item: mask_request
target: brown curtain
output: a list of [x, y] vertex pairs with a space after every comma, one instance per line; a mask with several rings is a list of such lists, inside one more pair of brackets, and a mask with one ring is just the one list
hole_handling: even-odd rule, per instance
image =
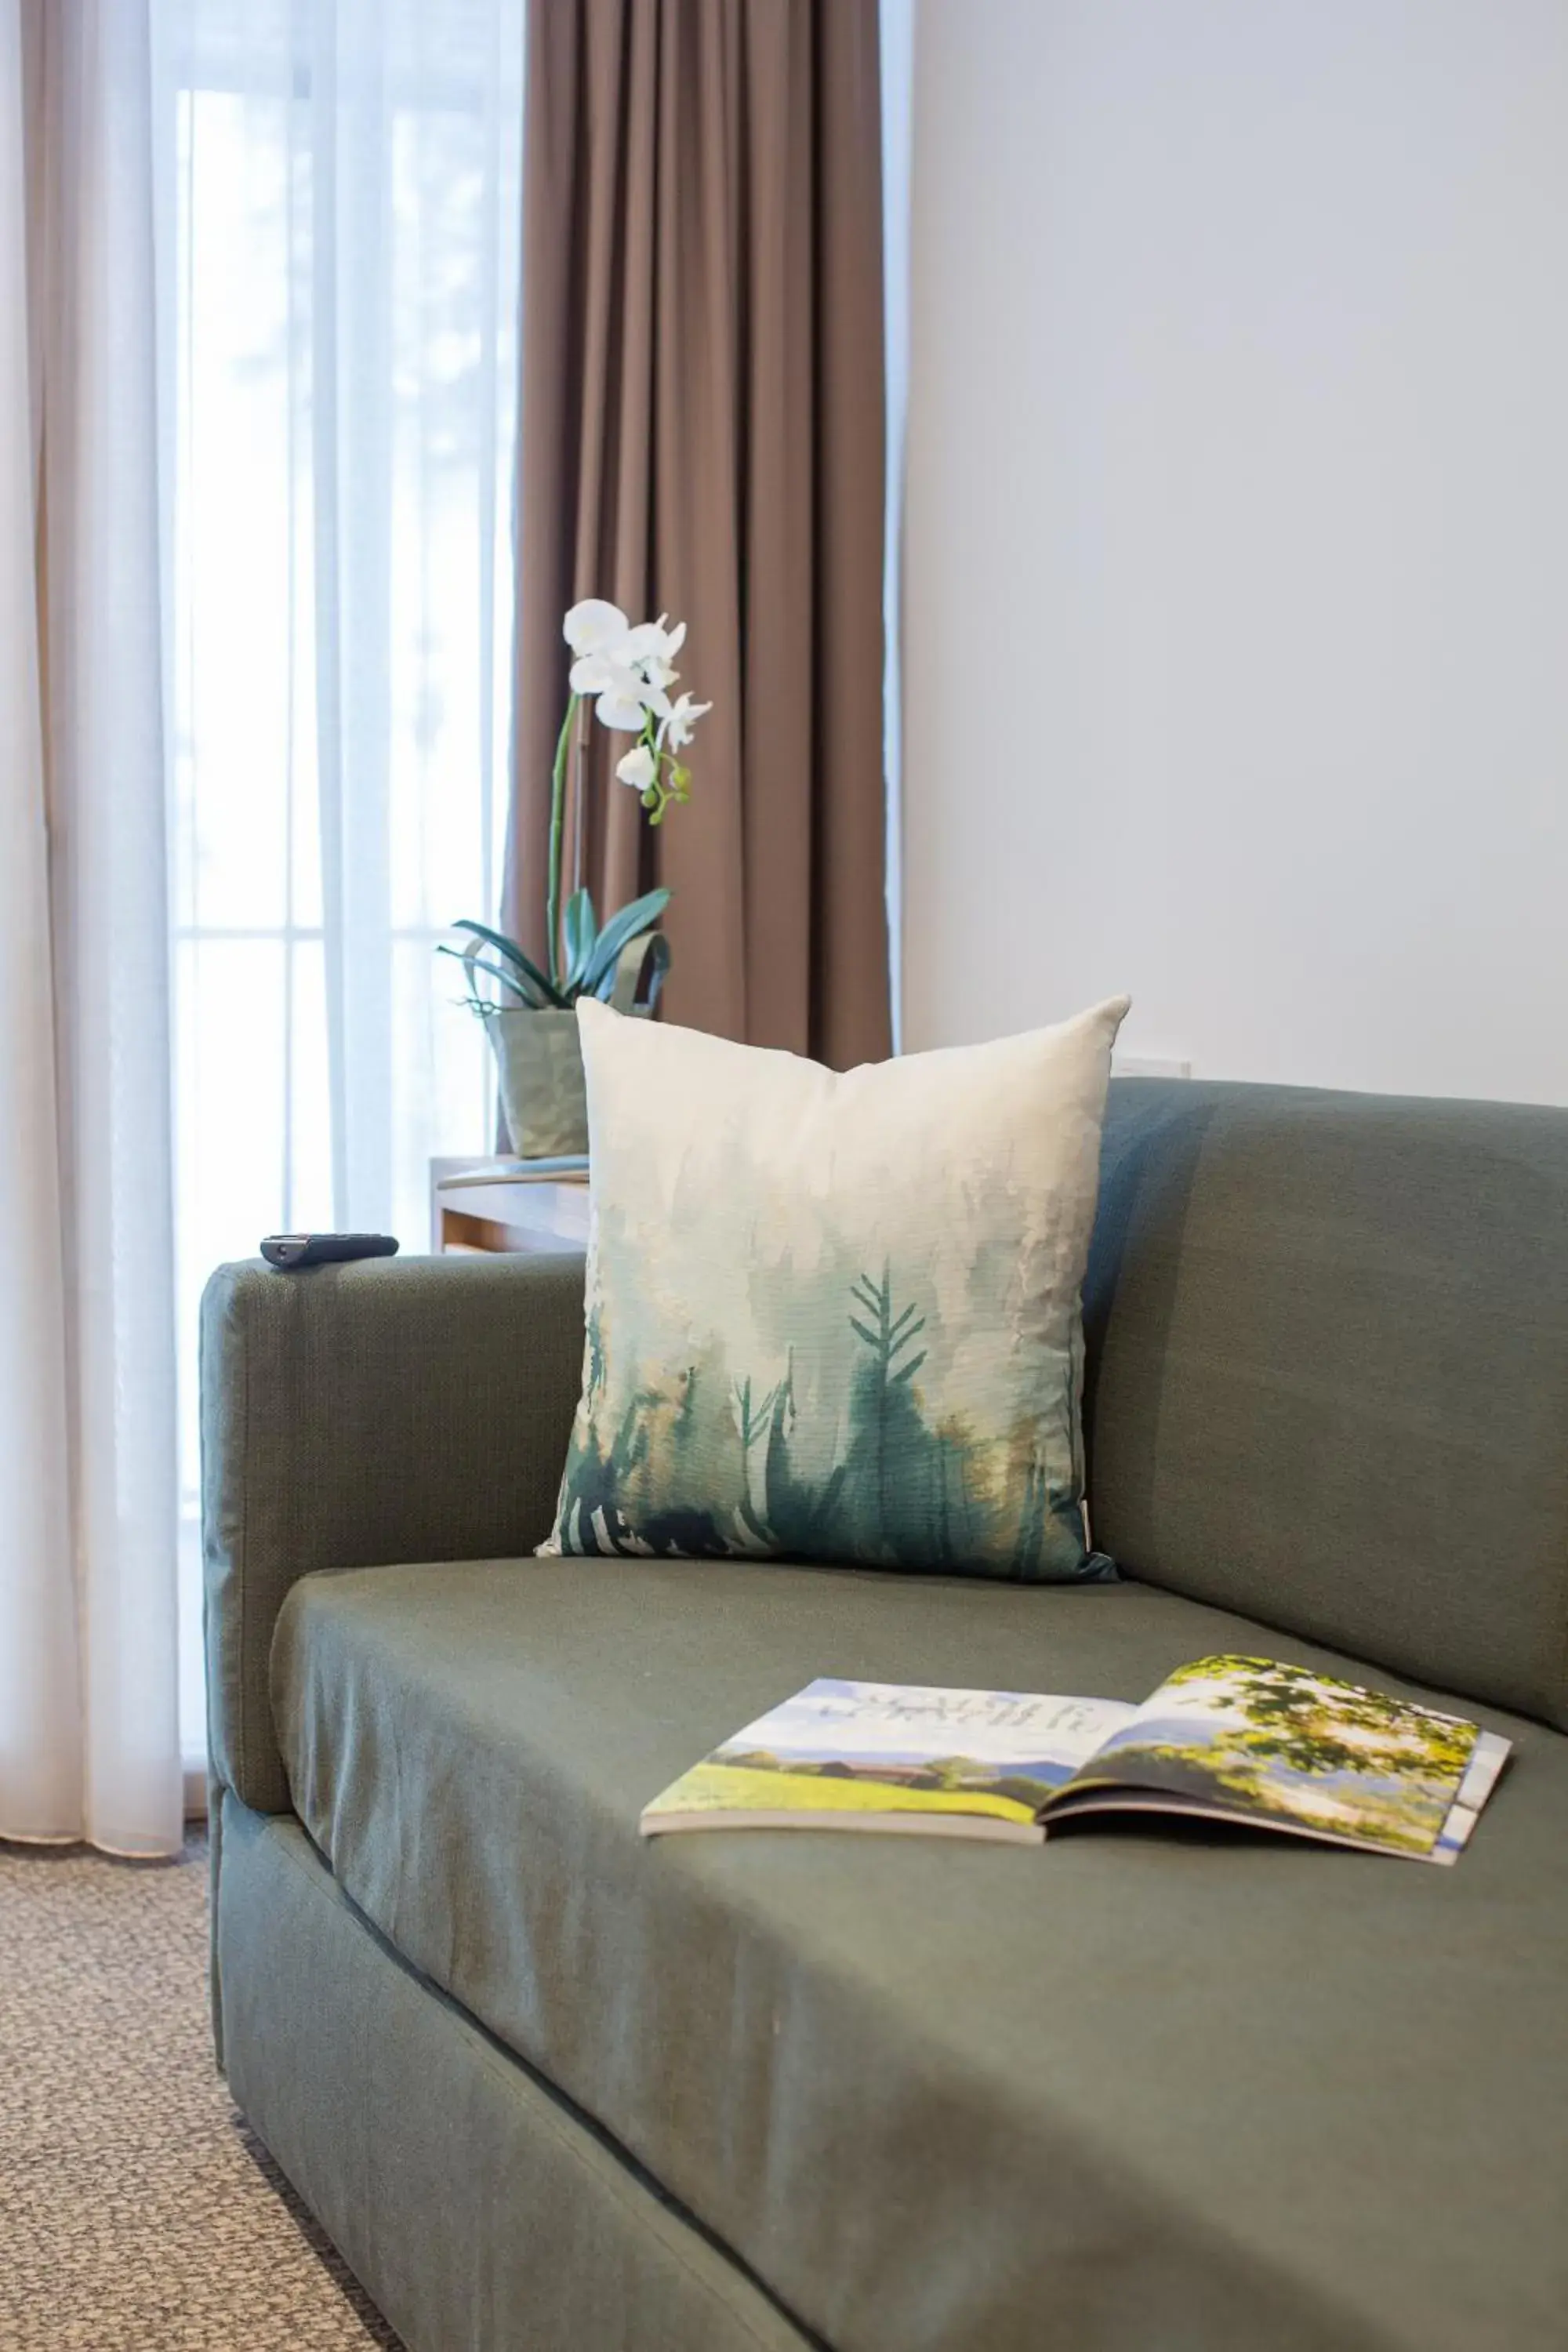
[[681, 685], [713, 705], [689, 752], [693, 796], [654, 833], [612, 765], [629, 741], [594, 725], [581, 868], [601, 913], [658, 881], [677, 894], [666, 923], [675, 960], [664, 1003], [671, 1019], [847, 1066], [889, 1051], [882, 736], [884, 428], [880, 145], [877, 0], [532, 0], [527, 57], [515, 772], [506, 914], [522, 940], [541, 950], [550, 769], [566, 686], [562, 614], [584, 595], [606, 595], [637, 620], [667, 612], [689, 622]]

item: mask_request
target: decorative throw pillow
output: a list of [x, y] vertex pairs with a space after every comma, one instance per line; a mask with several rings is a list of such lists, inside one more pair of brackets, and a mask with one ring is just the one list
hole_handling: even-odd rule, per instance
[[1097, 1195], [1100, 1138], [1112, 1043], [1129, 1001], [1121, 997], [1058, 1026], [973, 1047], [929, 1052], [837, 1074], [797, 1056], [620, 1016], [595, 1001], [579, 1003], [593, 1165], [584, 1378], [548, 1553], [787, 1556], [1028, 1580], [1111, 1578], [1111, 1562], [1089, 1550], [1083, 1501], [1080, 1292]]

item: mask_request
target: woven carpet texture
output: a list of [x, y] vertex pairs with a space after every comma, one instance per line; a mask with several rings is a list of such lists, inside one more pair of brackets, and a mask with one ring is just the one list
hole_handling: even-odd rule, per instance
[[359, 2352], [398, 2345], [235, 2110], [213, 2058], [206, 2012], [206, 1878], [205, 1845], [193, 1842], [179, 1863], [121, 1864], [85, 1851], [0, 1845], [0, 2352]]

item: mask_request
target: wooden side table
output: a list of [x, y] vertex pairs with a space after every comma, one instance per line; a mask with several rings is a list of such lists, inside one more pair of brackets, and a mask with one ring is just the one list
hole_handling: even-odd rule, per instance
[[432, 1250], [437, 1254], [458, 1251], [510, 1254], [577, 1251], [585, 1247], [588, 1236], [589, 1194], [585, 1167], [581, 1173], [539, 1173], [539, 1164], [504, 1158], [484, 1160], [447, 1158], [431, 1160]]

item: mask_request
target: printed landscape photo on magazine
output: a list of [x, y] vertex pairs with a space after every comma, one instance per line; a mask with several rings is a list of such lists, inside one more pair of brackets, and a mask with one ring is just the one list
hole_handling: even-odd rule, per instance
[[1208, 1817], [1439, 1864], [1456, 1860], [1506, 1759], [1510, 1743], [1466, 1721], [1289, 1664], [1226, 1654], [1179, 1666], [1142, 1706], [1108, 1699], [896, 1685], [821, 1677], [715, 1749], [644, 1809], [645, 1835], [690, 1829], [814, 1827], [891, 1831], [1038, 1843], [1066, 1819], [1106, 1811], [1173, 1812]]

